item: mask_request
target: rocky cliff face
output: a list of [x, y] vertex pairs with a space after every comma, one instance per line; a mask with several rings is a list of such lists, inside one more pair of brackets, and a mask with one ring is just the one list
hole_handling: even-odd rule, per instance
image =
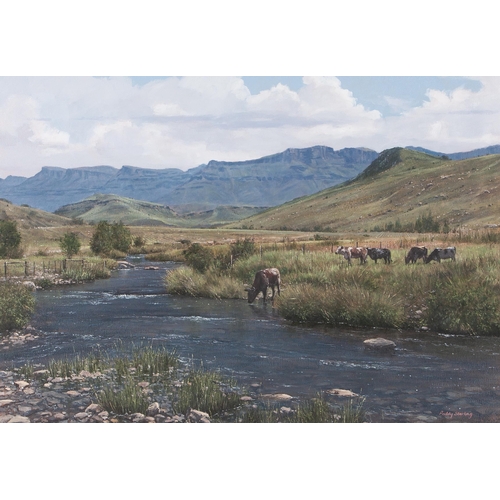
[[106, 193], [178, 207], [192, 205], [208, 210], [220, 205], [267, 207], [280, 204], [300, 196], [308, 195], [352, 178], [364, 169], [378, 156], [377, 152], [364, 148], [349, 148], [337, 151], [324, 145], [300, 149], [288, 149], [284, 152], [253, 160], [234, 162], [213, 161], [185, 172], [178, 169], [145, 169], [129, 166], [118, 169], [106, 166], [65, 169], [57, 167], [43, 167], [39, 173], [30, 178], [11, 181], [0, 180], [0, 197], [4, 197], [17, 204], [25, 204], [45, 210], [53, 211], [62, 206], [82, 200], [96, 193]]

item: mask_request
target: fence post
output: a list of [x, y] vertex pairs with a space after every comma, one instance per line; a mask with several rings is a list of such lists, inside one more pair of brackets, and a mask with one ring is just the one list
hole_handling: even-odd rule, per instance
[[29, 262], [25, 261], [25, 276], [28, 276], [29, 272], [28, 271], [28, 263]]
[[260, 258], [262, 259], [263, 252], [263, 248], [261, 244], [260, 246]]
[[7, 278], [7, 262], [4, 262], [4, 270], [5, 278]]
[[63, 270], [66, 271], [67, 267], [67, 261], [65, 258], [63, 261]]
[[302, 253], [305, 254], [305, 244], [303, 244], [302, 247]]
[[230, 266], [232, 269], [233, 265], [233, 254], [230, 254]]

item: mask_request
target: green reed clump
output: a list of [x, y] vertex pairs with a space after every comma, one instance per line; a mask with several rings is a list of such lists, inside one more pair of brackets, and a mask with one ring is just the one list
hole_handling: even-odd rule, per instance
[[105, 410], [120, 415], [136, 413], [145, 413], [149, 405], [149, 400], [142, 388], [138, 386], [136, 381], [131, 378], [127, 378], [122, 388], [116, 389], [111, 386], [106, 386], [96, 394], [97, 401]]
[[431, 328], [444, 333], [479, 335], [500, 335], [500, 291], [498, 285], [492, 285], [491, 280], [484, 276], [480, 277], [465, 276], [459, 277], [454, 276], [441, 280], [436, 280], [427, 300], [427, 323]]
[[27, 325], [30, 320], [35, 308], [35, 299], [32, 293], [25, 285], [7, 282], [0, 282], [0, 334], [12, 330], [21, 328]]
[[166, 273], [165, 281], [167, 292], [172, 294], [219, 299], [231, 299], [244, 297], [244, 285], [228, 275], [220, 275], [218, 272], [211, 270], [201, 273], [189, 267], [181, 267]]
[[169, 375], [178, 367], [178, 358], [175, 352], [168, 352], [165, 348], [155, 349], [152, 347], [147, 347], [143, 348], [137, 349], [133, 352], [133, 357], [131, 363], [136, 370], [136, 373], [153, 377], [154, 375], [163, 376]]
[[355, 401], [349, 399], [339, 410], [329, 404], [320, 392], [315, 397], [304, 401], [299, 404], [296, 409], [289, 412], [282, 412], [278, 405], [266, 405], [262, 407], [255, 407], [241, 411], [239, 417], [239, 422], [244, 423], [350, 423], [359, 423], [364, 421], [365, 417], [363, 406], [364, 402], [364, 398], [360, 398]]
[[32, 363], [30, 362], [29, 362], [17, 369], [17, 371], [20, 375], [29, 380], [33, 378], [34, 371], [34, 367]]
[[330, 286], [319, 287], [308, 284], [290, 286], [285, 294], [278, 298], [277, 303], [278, 310], [283, 317], [295, 323], [320, 323], [334, 325], [348, 325], [358, 327], [374, 326], [396, 328], [400, 327], [404, 322], [405, 316], [403, 303], [398, 297], [386, 291], [373, 292], [358, 285]]
[[193, 369], [188, 374], [179, 388], [173, 406], [175, 411], [183, 413], [187, 413], [190, 408], [205, 412], [212, 417], [236, 408], [241, 404], [240, 395], [235, 389], [236, 384], [234, 380], [222, 376], [218, 373], [201, 369]]
[[78, 375], [82, 371], [87, 371], [91, 373], [99, 372], [105, 369], [109, 365], [100, 352], [96, 351], [91, 353], [84, 357], [83, 357], [78, 354], [68, 360], [68, 358], [49, 361], [47, 368], [51, 377], [56, 377], [69, 378], [74, 375]]

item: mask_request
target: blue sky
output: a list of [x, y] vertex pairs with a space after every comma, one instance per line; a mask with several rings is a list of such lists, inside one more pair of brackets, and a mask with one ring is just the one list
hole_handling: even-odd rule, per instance
[[[351, 2], [326, 12], [324, 2], [309, 0], [307, 9], [291, 8], [286, 2], [255, 1], [237, 8], [231, 1], [215, 0], [209, 4], [189, 1], [165, 5], [145, 0], [139, 9], [125, 6], [117, 11], [113, 2], [90, 0], [78, 12], [78, 22], [60, 23], [63, 3], [49, 0], [42, 5], [28, 1], [30, 17], [25, 4], [8, 3], [4, 8], [4, 18], [10, 20], [0, 32], [0, 46], [4, 46], [0, 83], [0, 179], [10, 175], [35, 175], [45, 164], [69, 168], [87, 165], [131, 165], [147, 168], [192, 168], [213, 159], [231, 161], [251, 159], [294, 148], [324, 145], [334, 148], [366, 147], [379, 151], [396, 146], [418, 146], [446, 153], [470, 150], [500, 143], [500, 80], [492, 76], [457, 76], [499, 74], [500, 64], [487, 48], [496, 46], [496, 17], [487, 3], [476, 9], [453, 9], [425, 0], [411, 14], [412, 23], [404, 22], [409, 12], [398, 2]], [[468, 23], [467, 36], [456, 27]]]
[[418, 146], [446, 153], [465, 151], [500, 143], [500, 79], [495, 77], [323, 76], [314, 77], [272, 76], [101, 77], [83, 76], [0, 77], [0, 179], [10, 175], [32, 176], [46, 165], [68, 168], [92, 165], [131, 165], [146, 168], [178, 168], [185, 170], [213, 160], [237, 161], [257, 158], [287, 149], [324, 145], [338, 150], [347, 147], [366, 147], [378, 151], [397, 146]]

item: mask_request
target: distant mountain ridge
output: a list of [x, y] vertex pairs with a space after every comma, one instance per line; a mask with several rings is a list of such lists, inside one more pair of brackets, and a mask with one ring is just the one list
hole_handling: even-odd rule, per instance
[[186, 171], [174, 168], [162, 169], [146, 169], [124, 165], [120, 170], [109, 166], [83, 167], [68, 169], [57, 167], [43, 167], [41, 171], [32, 177], [23, 179], [11, 176], [4, 180], [0, 179], [0, 196], [18, 204], [26, 204], [48, 211], [53, 211], [62, 206], [83, 200], [97, 193], [110, 194], [166, 205], [182, 212], [182, 207], [189, 207], [189, 211], [211, 210], [221, 205], [264, 207], [275, 206], [295, 198], [310, 194], [353, 178], [364, 169], [378, 156], [378, 152], [365, 148], [347, 148], [337, 151], [325, 146], [316, 146], [309, 148], [298, 149], [290, 148], [283, 152], [256, 159], [237, 162], [213, 161]]
[[464, 152], [454, 153], [448, 154], [434, 151], [420, 147], [407, 146], [406, 148], [411, 150], [424, 153], [433, 156], [440, 157], [445, 156], [453, 160], [459, 160], [472, 158], [482, 156], [493, 154], [500, 154], [500, 145], [495, 145], [477, 149], [468, 152]]

